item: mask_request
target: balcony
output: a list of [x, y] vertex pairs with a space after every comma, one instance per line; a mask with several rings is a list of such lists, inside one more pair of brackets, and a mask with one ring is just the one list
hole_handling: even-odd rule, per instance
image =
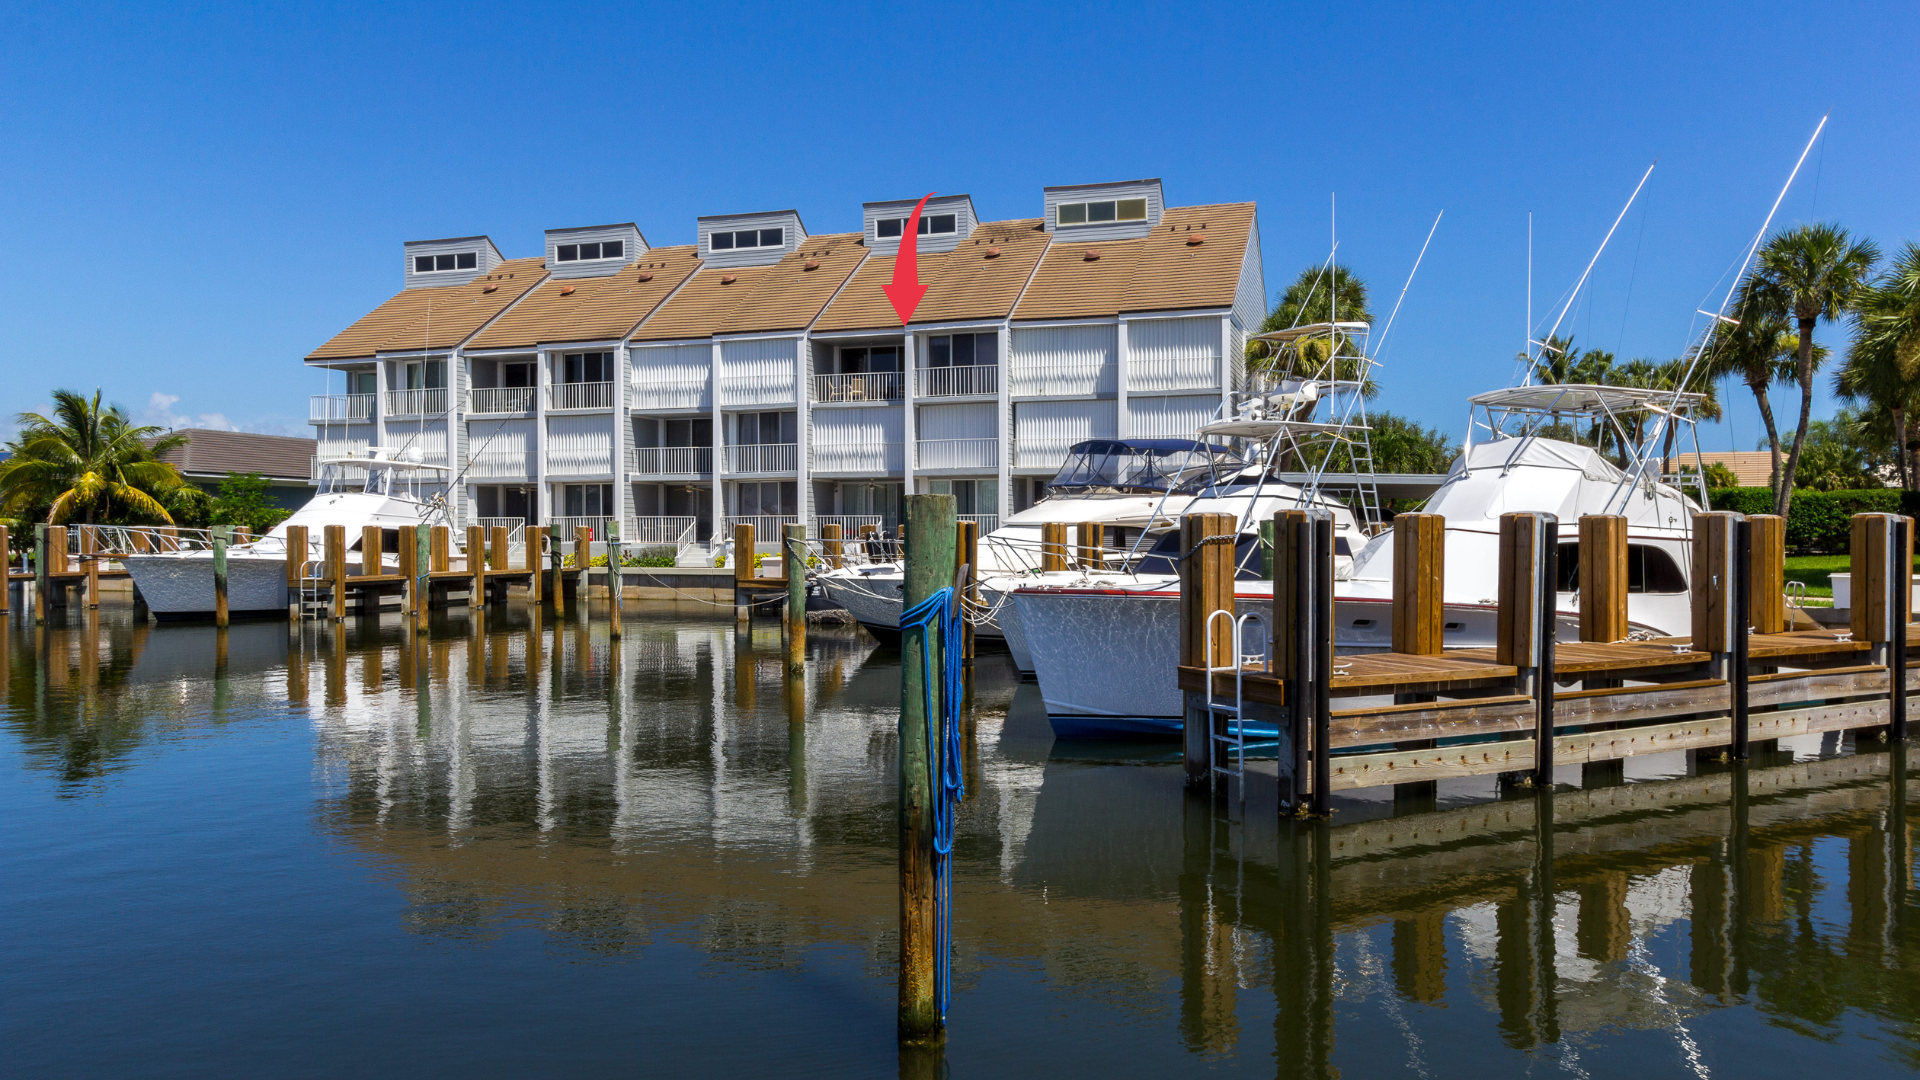
[[609, 382], [554, 383], [549, 389], [549, 407], [556, 410], [613, 409], [615, 399], [615, 383]]
[[1016, 363], [1012, 370], [1010, 393], [1014, 396], [1084, 396], [1115, 393], [1117, 389], [1116, 366], [1112, 361], [1067, 361], [1054, 364]]
[[347, 395], [324, 395], [310, 397], [310, 423], [341, 423], [372, 422], [375, 412], [376, 394], [351, 394]]
[[754, 540], [755, 549], [762, 553], [778, 553], [781, 547], [784, 526], [799, 523], [798, 515], [731, 515], [725, 518], [724, 541], [731, 544], [736, 526], [744, 524], [753, 526], [755, 531]]
[[896, 401], [903, 399], [903, 382], [901, 372], [872, 372], [817, 375], [812, 378], [813, 401], [817, 403], [854, 403]]
[[583, 528], [590, 530], [594, 541], [605, 541], [607, 537], [607, 526], [613, 519], [608, 517], [592, 516], [573, 516], [552, 518], [551, 533], [556, 543], [571, 543], [575, 536], [576, 529]]
[[536, 472], [534, 454], [521, 450], [491, 450], [480, 452], [473, 457], [466, 471], [469, 478], [475, 480], [502, 480], [525, 481], [530, 480]]
[[436, 417], [448, 412], [448, 391], [444, 388], [387, 391], [386, 395], [386, 412], [389, 417]]
[[1064, 464], [1071, 446], [1085, 439], [1056, 437], [1016, 439], [1012, 442], [1012, 467], [1016, 469], [1040, 469], [1057, 470]]
[[640, 447], [628, 451], [627, 466], [629, 473], [637, 477], [682, 478], [710, 478], [712, 474], [712, 448], [704, 446], [692, 447]]
[[649, 411], [676, 410], [709, 410], [712, 406], [705, 372], [678, 370], [653, 371], [637, 368], [628, 393], [629, 405], [636, 410]]
[[791, 443], [777, 444], [731, 445], [725, 447], [725, 469], [728, 475], [749, 475], [793, 473], [797, 471], [798, 445]]
[[477, 388], [470, 391], [468, 397], [468, 412], [475, 414], [523, 414], [533, 412], [535, 407], [535, 389], [531, 387], [506, 387], [502, 388]]
[[916, 449], [916, 469], [920, 471], [935, 471], [949, 469], [988, 469], [997, 467], [999, 440], [991, 438], [919, 440]]
[[984, 538], [999, 528], [999, 516], [995, 514], [957, 514], [956, 520], [964, 522], [974, 522], [978, 527], [979, 536]]
[[693, 545], [697, 519], [691, 516], [641, 516], [628, 519], [622, 530], [622, 544], [631, 547], [672, 545], [679, 551]]
[[815, 444], [811, 448], [811, 472], [820, 475], [867, 477], [898, 476], [904, 474], [904, 444], [900, 442], [877, 442]]
[[486, 531], [488, 545], [492, 543], [492, 528], [505, 528], [508, 534], [507, 540], [509, 547], [524, 547], [526, 521], [520, 517], [478, 517], [472, 522]]
[[1156, 392], [1186, 390], [1213, 390], [1219, 387], [1219, 359], [1217, 354], [1194, 354], [1181, 356], [1131, 357], [1128, 368], [1128, 392]]
[[815, 515], [812, 520], [810, 536], [820, 538], [824, 536], [823, 525], [839, 525], [843, 539], [851, 541], [858, 540], [863, 534], [862, 529], [870, 529], [876, 532], [885, 532], [884, 518], [880, 515]]
[[916, 396], [921, 398], [991, 396], [998, 393], [998, 367], [990, 365], [919, 368], [916, 374]]
[[790, 405], [796, 401], [793, 369], [789, 366], [781, 370], [767, 374], [726, 376], [721, 379], [722, 404], [727, 408]]

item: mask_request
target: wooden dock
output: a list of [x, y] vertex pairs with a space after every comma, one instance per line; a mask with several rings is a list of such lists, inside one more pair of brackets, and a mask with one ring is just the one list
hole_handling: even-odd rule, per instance
[[[1396, 520], [1395, 651], [1333, 656], [1330, 615], [1318, 610], [1316, 587], [1331, 582], [1330, 553], [1316, 547], [1309, 515], [1293, 510], [1277, 517], [1272, 656], [1263, 664], [1239, 667], [1212, 662], [1240, 646], [1223, 634], [1229, 620], [1211, 616], [1231, 602], [1232, 548], [1193, 545], [1183, 566], [1182, 690], [1187, 701], [1188, 779], [1222, 792], [1236, 773], [1217, 749], [1231, 740], [1234, 717], [1278, 725], [1283, 806], [1324, 813], [1331, 792], [1403, 784], [1412, 795], [1437, 781], [1493, 774], [1511, 782], [1549, 784], [1556, 766], [1606, 767], [1635, 756], [1682, 751], [1745, 759], [1754, 743], [1813, 733], [1852, 730], [1905, 738], [1907, 694], [1920, 686], [1907, 658], [1920, 649], [1920, 625], [1910, 620], [1912, 520], [1890, 514], [1854, 518], [1853, 563], [1862, 589], [1848, 628], [1789, 631], [1782, 587], [1783, 533], [1770, 518], [1705, 513], [1696, 519], [1692, 635], [1683, 638], [1554, 642], [1557, 524], [1548, 515], [1514, 514], [1502, 518], [1500, 639], [1497, 647], [1440, 652], [1441, 532], [1420, 514]], [[1618, 563], [1624, 583], [1625, 527], [1582, 519], [1582, 633], [1625, 636], [1625, 588], [1585, 588], [1590, 566]], [[1187, 532], [1202, 537], [1223, 523], [1201, 522]], [[1390, 696], [1392, 705], [1355, 701]]]

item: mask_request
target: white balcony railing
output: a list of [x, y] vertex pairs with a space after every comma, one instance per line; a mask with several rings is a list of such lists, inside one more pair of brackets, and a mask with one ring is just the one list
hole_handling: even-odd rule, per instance
[[310, 398], [310, 418], [311, 422], [334, 423], [369, 422], [374, 418], [376, 394], [351, 394], [347, 395], [319, 395]]
[[991, 438], [919, 440], [916, 449], [916, 469], [923, 470], [991, 468], [998, 465], [998, 440]]
[[1091, 362], [1068, 362], [1046, 365], [1032, 363], [1016, 364], [1011, 372], [1010, 393], [1014, 396], [1069, 396], [1116, 392], [1116, 366], [1113, 362]]
[[477, 517], [473, 523], [487, 531], [487, 542], [491, 544], [492, 529], [497, 527], [508, 529], [508, 543], [510, 547], [524, 547], [525, 519], [518, 517]]
[[468, 409], [472, 414], [515, 414], [533, 412], [535, 405], [535, 389], [531, 387], [505, 387], [501, 388], [477, 388], [470, 391]]
[[678, 551], [692, 546], [697, 519], [690, 516], [640, 516], [627, 519], [622, 531], [622, 546], [630, 547], [674, 545]]
[[872, 372], [817, 375], [812, 378], [813, 400], [817, 403], [840, 403], [902, 400], [903, 396], [902, 374], [898, 372]]
[[960, 521], [969, 521], [977, 524], [979, 535], [984, 537], [998, 529], [1000, 517], [996, 514], [960, 514], [955, 517]]
[[920, 368], [917, 373], [916, 396], [924, 397], [992, 396], [998, 393], [998, 367], [990, 365]]
[[871, 527], [878, 531], [885, 531], [884, 518], [880, 515], [817, 515], [813, 517], [810, 535], [815, 538], [820, 538], [823, 534], [823, 526], [833, 524], [840, 525], [843, 539], [852, 540], [859, 539], [862, 527]]
[[710, 477], [712, 473], [712, 447], [640, 447], [629, 450], [627, 464], [629, 473], [638, 476], [683, 477]]
[[874, 442], [856, 443], [816, 443], [811, 448], [811, 471], [817, 474], [879, 477], [901, 475], [904, 471], [904, 444], [900, 442]]
[[780, 444], [731, 445], [724, 447], [726, 472], [731, 475], [790, 473], [797, 471], [797, 444], [786, 443]]
[[467, 468], [467, 475], [474, 479], [500, 479], [529, 480], [536, 473], [534, 455], [530, 452], [518, 450], [487, 450], [476, 454]]
[[1218, 389], [1220, 370], [1218, 355], [1190, 355], [1146, 358], [1134, 357], [1129, 361], [1128, 380], [1129, 391], [1164, 391], [1198, 389]]
[[386, 397], [386, 412], [390, 417], [417, 416], [438, 416], [448, 411], [448, 391], [444, 388], [387, 391]]
[[1012, 467], [1019, 469], [1035, 468], [1044, 469], [1058, 469], [1064, 464], [1071, 446], [1080, 439], [1050, 438], [1032, 439], [1015, 439], [1012, 444]]
[[781, 545], [784, 526], [798, 523], [800, 519], [795, 515], [743, 515], [726, 517], [724, 535], [720, 539], [731, 545], [736, 525], [749, 524], [755, 528], [755, 548], [762, 552], [778, 552]]
[[637, 368], [634, 373], [634, 382], [629, 388], [628, 399], [632, 408], [643, 410], [711, 409], [708, 380], [704, 372], [666, 371], [653, 371]]
[[555, 410], [578, 409], [611, 409], [614, 405], [616, 383], [608, 382], [556, 383], [550, 387], [549, 406]]
[[557, 542], [570, 544], [574, 537], [576, 528], [585, 527], [592, 531], [592, 540], [603, 541], [607, 538], [606, 526], [613, 518], [596, 516], [592, 517], [555, 517], [551, 523], [552, 535]]

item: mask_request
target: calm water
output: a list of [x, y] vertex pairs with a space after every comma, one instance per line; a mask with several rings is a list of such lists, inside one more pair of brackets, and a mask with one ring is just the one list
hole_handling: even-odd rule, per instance
[[[859, 634], [815, 635], [803, 701], [789, 697], [777, 624], [745, 634], [699, 611], [631, 616], [616, 654], [601, 623], [530, 626], [519, 608], [477, 633], [459, 612], [417, 646], [393, 623], [237, 625], [221, 647], [212, 628], [135, 625], [124, 607], [42, 630], [10, 622], [0, 776], [0, 1056], [9, 1075], [892, 1075], [905, 1071], [894, 1044], [896, 655]], [[993, 656], [978, 671], [955, 882], [956, 985], [944, 1066], [954, 1077], [1223, 1074], [1369, 1077], [1906, 1075], [1920, 1062], [1920, 912], [1915, 903], [1906, 763], [1875, 744], [1828, 739], [1748, 770], [1636, 762], [1632, 782], [1563, 789], [1551, 802], [1468, 791], [1393, 817], [1390, 797], [1344, 801], [1332, 827], [1278, 823], [1269, 786], [1255, 781], [1245, 809], [1185, 798], [1171, 748], [1055, 744], [1032, 686]]]

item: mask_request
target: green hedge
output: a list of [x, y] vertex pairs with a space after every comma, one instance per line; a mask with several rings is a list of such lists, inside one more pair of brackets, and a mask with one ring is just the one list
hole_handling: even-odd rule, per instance
[[[1785, 541], [1790, 552], [1847, 553], [1850, 543], [1850, 519], [1853, 514], [1881, 512], [1920, 516], [1920, 494], [1893, 488], [1832, 491], [1796, 490], [1790, 503]], [[1764, 487], [1714, 488], [1708, 493], [1712, 509], [1764, 515], [1773, 511], [1772, 490]]]

